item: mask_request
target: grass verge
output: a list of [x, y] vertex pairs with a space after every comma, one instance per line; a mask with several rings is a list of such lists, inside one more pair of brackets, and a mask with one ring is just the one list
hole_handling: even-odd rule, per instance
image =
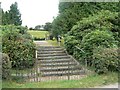
[[18, 83], [14, 81], [3, 81], [2, 86], [4, 88], [88, 88], [98, 86], [106, 85], [118, 82], [118, 74], [114, 72], [109, 72], [109, 73], [101, 75], [94, 74], [90, 75], [85, 78], [83, 78], [80, 80], [69, 80], [53, 81], [39, 82], [35, 82], [29, 83], [31, 82], [22, 83]]

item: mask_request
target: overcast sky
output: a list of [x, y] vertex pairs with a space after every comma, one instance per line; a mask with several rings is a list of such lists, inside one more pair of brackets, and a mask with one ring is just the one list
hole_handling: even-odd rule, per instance
[[29, 27], [33, 27], [37, 25], [43, 25], [47, 22], [52, 22], [54, 16], [55, 17], [56, 17], [58, 13], [58, 8], [59, 0], [4, 0], [0, 0], [0, 2], [2, 2], [1, 8], [2, 7], [4, 11], [9, 10], [11, 4], [15, 2], [16, 1], [18, 3], [18, 7], [20, 11], [20, 12], [22, 15], [21, 17], [23, 22], [23, 26], [27, 25]]

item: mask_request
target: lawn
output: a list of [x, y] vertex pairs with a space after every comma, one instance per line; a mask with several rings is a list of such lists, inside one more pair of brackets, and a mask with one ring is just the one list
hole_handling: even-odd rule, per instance
[[45, 38], [45, 35], [50, 33], [47, 32], [49, 31], [41, 31], [33, 30], [29, 30], [28, 33], [30, 33], [30, 34], [34, 36], [32, 37], [41, 38]]
[[31, 82], [22, 83], [18, 83], [14, 81], [3, 81], [2, 85], [4, 89], [5, 88], [88, 88], [98, 86], [106, 85], [118, 82], [118, 77], [117, 73], [109, 72], [109, 73], [101, 75], [94, 74], [87, 76], [87, 77], [80, 80], [67, 80], [53, 81], [39, 82], [35, 82], [29, 83]]
[[[56, 39], [52, 40], [47, 40], [47, 42], [54, 46], [59, 46], [59, 44]], [[64, 39], [61, 39], [60, 46], [63, 47], [64, 47]]]

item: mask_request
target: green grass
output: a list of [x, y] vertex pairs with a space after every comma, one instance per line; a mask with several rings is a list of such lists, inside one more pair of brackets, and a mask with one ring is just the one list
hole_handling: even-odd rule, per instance
[[[58, 40], [53, 39], [55, 40], [47, 40], [48, 43], [54, 46], [59, 46], [58, 42], [56, 41]], [[61, 39], [61, 41], [60, 46], [63, 47], [64, 47], [64, 39]]]
[[80, 80], [68, 80], [54, 81], [38, 82], [39, 83], [35, 82], [31, 83], [30, 82], [22, 83], [18, 83], [11, 81], [3, 81], [3, 85], [2, 83], [3, 88], [88, 88], [98, 86], [110, 84], [115, 83], [118, 81], [118, 77], [117, 73], [109, 72], [108, 74], [100, 75], [94, 74], [87, 76], [87, 77]]
[[41, 38], [45, 38], [45, 34], [48, 34], [48, 31], [41, 31], [33, 30], [29, 30], [28, 33], [30, 33], [30, 34], [34, 36], [32, 37]]

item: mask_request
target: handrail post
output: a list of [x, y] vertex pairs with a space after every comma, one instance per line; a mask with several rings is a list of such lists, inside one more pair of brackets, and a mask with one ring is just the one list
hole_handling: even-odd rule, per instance
[[36, 51], [36, 71], [35, 69], [36, 73], [36, 78], [38, 83], [38, 69], [37, 60], [38, 62], [37, 53], [37, 49]]

